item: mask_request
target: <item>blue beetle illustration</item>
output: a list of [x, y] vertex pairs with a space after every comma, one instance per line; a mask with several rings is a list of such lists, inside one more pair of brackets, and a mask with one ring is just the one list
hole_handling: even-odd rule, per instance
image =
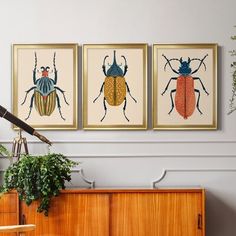
[[124, 116], [129, 123], [129, 120], [125, 114], [127, 102], [126, 95], [127, 91], [136, 104], [137, 103], [136, 99], [131, 95], [129, 87], [127, 82], [126, 81], [124, 76], [126, 75], [128, 67], [126, 58], [122, 55], [121, 57], [124, 59], [125, 63], [124, 68], [124, 72], [121, 67], [122, 65], [119, 66], [116, 61], [116, 52], [114, 49], [114, 53], [113, 64], [111, 65], [107, 64], [111, 67], [107, 70], [106, 69], [105, 61], [110, 56], [106, 55], [104, 59], [102, 67], [104, 75], [106, 76], [105, 80], [101, 86], [99, 95], [94, 99], [93, 103], [97, 102], [96, 101], [100, 96], [104, 89], [103, 107], [104, 106], [105, 113], [101, 120], [101, 122], [103, 121], [107, 113], [107, 109], [106, 102], [111, 106], [118, 106], [124, 102], [123, 111]]
[[25, 119], [25, 120], [29, 119], [33, 106], [33, 102], [35, 105], [35, 107], [38, 112], [40, 116], [50, 116], [54, 110], [57, 102], [57, 107], [59, 111], [60, 115], [60, 116], [64, 121], [65, 119], [62, 114], [61, 110], [60, 99], [56, 91], [60, 91], [63, 96], [64, 100], [67, 105], [70, 105], [67, 101], [63, 90], [57, 86], [56, 87], [58, 76], [58, 71], [57, 71], [55, 62], [56, 58], [56, 53], [55, 51], [53, 59], [54, 75], [54, 79], [49, 78], [49, 72], [50, 68], [49, 66], [43, 67], [45, 66], [41, 66], [41, 73], [42, 73], [41, 77], [37, 79], [36, 77], [37, 63], [37, 55], [35, 51], [35, 64], [33, 72], [33, 80], [34, 86], [27, 90], [25, 96], [24, 100], [21, 105], [22, 105], [26, 102], [27, 96], [32, 90], [34, 91], [33, 95], [31, 97], [30, 105], [30, 109], [28, 115]]

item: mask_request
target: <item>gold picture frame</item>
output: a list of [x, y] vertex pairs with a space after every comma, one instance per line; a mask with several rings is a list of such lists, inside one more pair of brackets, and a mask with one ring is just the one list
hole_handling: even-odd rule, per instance
[[90, 130], [143, 130], [147, 129], [147, 44], [85, 44], [83, 47], [83, 129]]
[[153, 44], [153, 97], [152, 101], [153, 111], [152, 121], [154, 130], [217, 130], [217, 44]]
[[[63, 44], [13, 44], [13, 69], [12, 75], [13, 79], [13, 99], [13, 114], [26, 122], [36, 129], [43, 130], [74, 130], [78, 129], [78, 70], [78, 44], [67, 43]], [[12, 128], [17, 129], [17, 127]]]

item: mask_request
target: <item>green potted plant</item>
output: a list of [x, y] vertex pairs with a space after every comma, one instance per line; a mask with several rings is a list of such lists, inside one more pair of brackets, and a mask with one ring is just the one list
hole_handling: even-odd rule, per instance
[[51, 198], [58, 195], [61, 189], [65, 189], [65, 182], [71, 180], [71, 168], [79, 164], [70, 160], [62, 154], [56, 154], [54, 153], [41, 156], [23, 155], [21, 157], [18, 161], [10, 165], [7, 169], [4, 174], [4, 182], [0, 192], [4, 193], [14, 189], [18, 192], [20, 200], [25, 201], [26, 204], [29, 205], [34, 201], [39, 201], [39, 205], [37, 211], [42, 212], [47, 216], [48, 214]]

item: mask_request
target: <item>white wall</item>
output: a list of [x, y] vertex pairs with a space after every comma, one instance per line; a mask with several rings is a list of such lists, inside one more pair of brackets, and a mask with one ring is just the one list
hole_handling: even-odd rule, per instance
[[[236, 234], [235, 218], [236, 214], [236, 153], [235, 149], [236, 139], [236, 112], [229, 116], [227, 115], [229, 99], [231, 95], [231, 75], [230, 64], [232, 59], [227, 51], [236, 48], [236, 44], [230, 38], [236, 31], [233, 27], [236, 23], [236, 0], [206, 0], [202, 1], [186, 0], [167, 1], [163, 0], [128, 0], [124, 1], [108, 0], [92, 0], [0, 0], [0, 88], [0, 104], [11, 110], [11, 45], [15, 43], [107, 43], [127, 43], [142, 42], [150, 44], [157, 43], [219, 43], [219, 131], [82, 131], [50, 131], [41, 132], [54, 142], [52, 151], [61, 152], [80, 161], [87, 177], [96, 180], [97, 186], [151, 186], [152, 181], [160, 178], [164, 169], [170, 170], [164, 179], [159, 185], [200, 185], [207, 189], [207, 236], [231, 236]], [[5, 120], [0, 119], [0, 142], [8, 145], [16, 134]], [[47, 147], [32, 137], [26, 135], [31, 153], [47, 153]], [[0, 168], [4, 170], [9, 162], [5, 160], [1, 160]], [[79, 66], [79, 80], [81, 85], [81, 64]], [[79, 90], [79, 103], [81, 107], [81, 86]], [[74, 175], [73, 184], [77, 185], [77, 179]], [[151, 109], [149, 105], [149, 116], [151, 117]], [[79, 118], [81, 124], [81, 108]], [[151, 81], [151, 73], [148, 80]], [[151, 53], [149, 57], [151, 63]]]

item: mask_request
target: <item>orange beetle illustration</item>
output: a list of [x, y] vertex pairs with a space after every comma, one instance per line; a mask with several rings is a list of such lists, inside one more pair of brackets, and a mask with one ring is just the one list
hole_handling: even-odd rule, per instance
[[[171, 90], [170, 92], [171, 104], [171, 108], [168, 114], [172, 114], [171, 113], [175, 107], [177, 111], [184, 119], [188, 119], [193, 113], [196, 107], [200, 114], [203, 114], [199, 106], [200, 98], [201, 94], [200, 90], [194, 87], [194, 81], [198, 80], [201, 84], [202, 88], [207, 95], [209, 95], [203, 83], [199, 77], [193, 77], [192, 75], [198, 72], [201, 66], [203, 65], [206, 71], [206, 66], [204, 61], [208, 54], [205, 55], [202, 59], [196, 58], [189, 59], [185, 62], [182, 58], [173, 58], [169, 59], [163, 54], [162, 56], [166, 59], [166, 63], [163, 70], [166, 70], [167, 64], [175, 74], [178, 74], [178, 77], [172, 77], [167, 84], [162, 94], [163, 96], [168, 89], [168, 88], [172, 80], [176, 80], [177, 82], [176, 88]], [[200, 62], [197, 68], [193, 72], [190, 66], [192, 61], [198, 61]], [[179, 61], [180, 65], [178, 70], [176, 70], [171, 66], [171, 61]], [[173, 93], [175, 93], [175, 103], [173, 97]], [[198, 94], [197, 101], [196, 100], [195, 94]]]

